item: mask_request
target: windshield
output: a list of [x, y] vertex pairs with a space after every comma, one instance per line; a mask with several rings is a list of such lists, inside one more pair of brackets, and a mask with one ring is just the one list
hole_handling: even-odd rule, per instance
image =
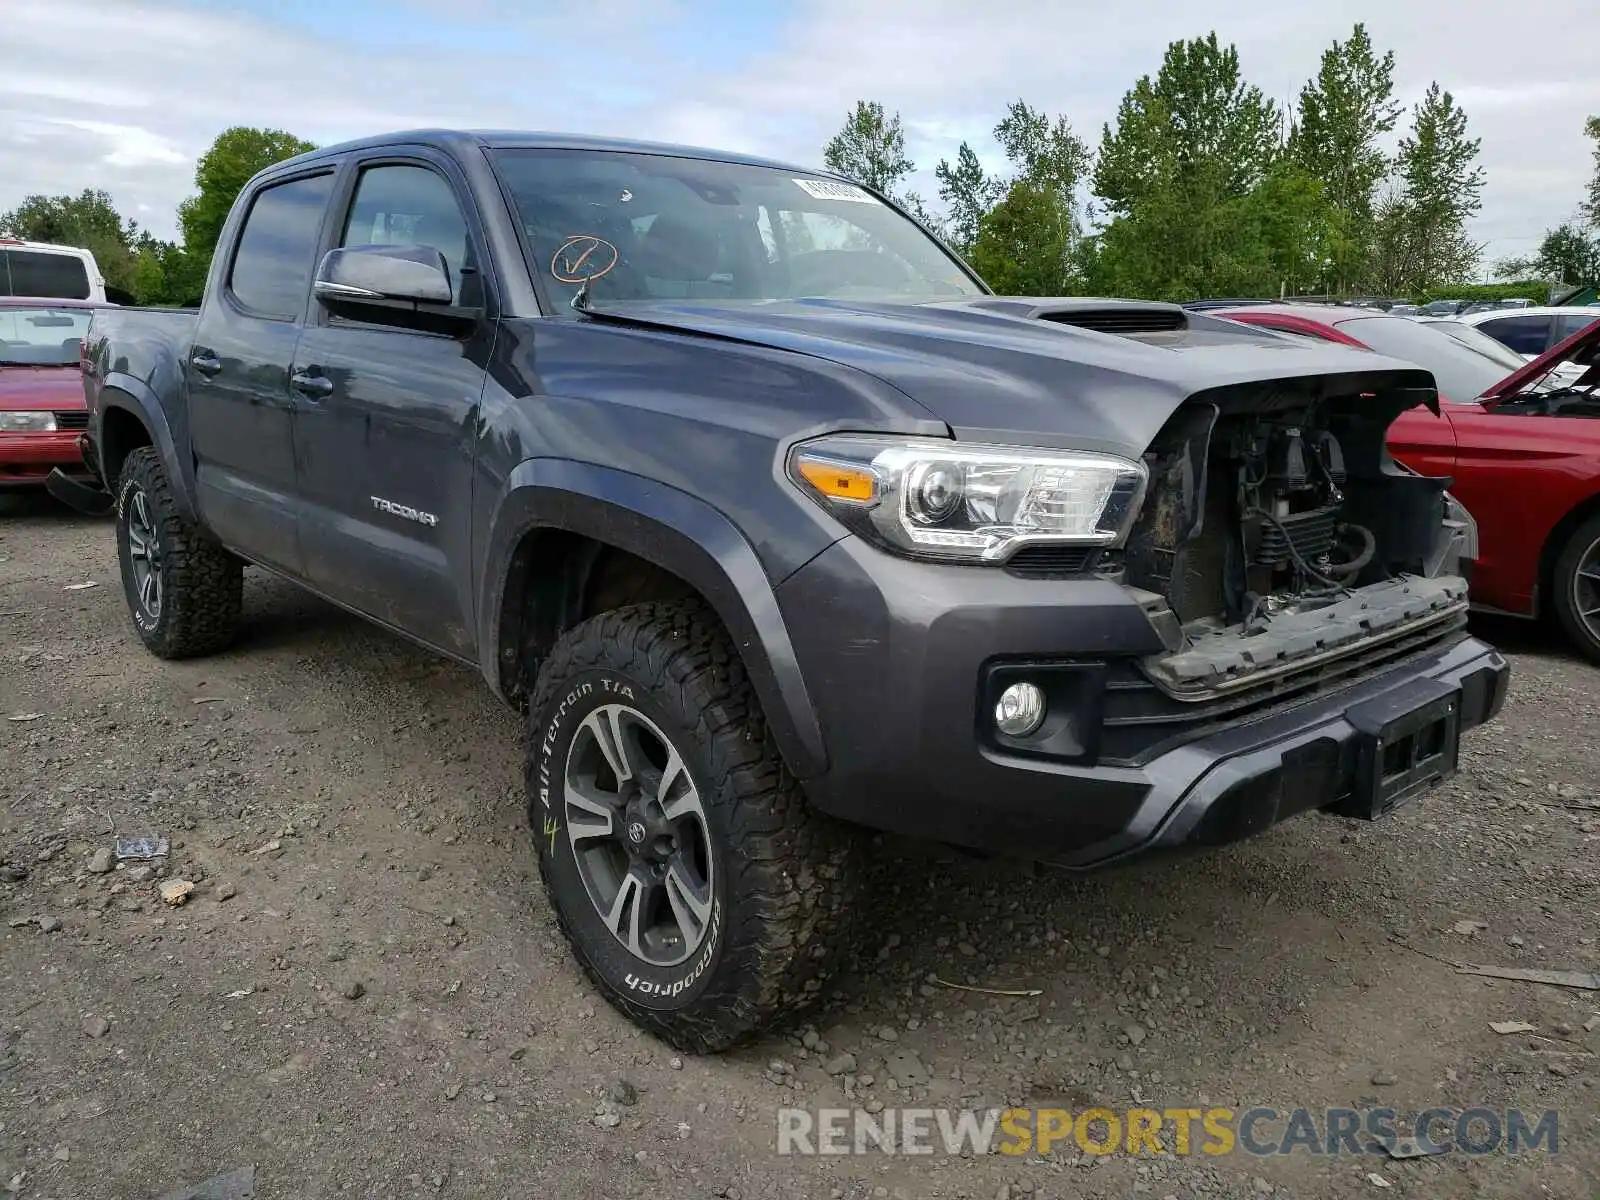
[[746, 302], [808, 298], [933, 300], [983, 294], [982, 289], [930, 235], [862, 189], [838, 181], [775, 168], [642, 153], [577, 150], [501, 150], [494, 159], [534, 255], [534, 267], [557, 308], [564, 311], [586, 278], [591, 281], [587, 300], [600, 308], [613, 301], [683, 299]]
[[1445, 333], [1406, 317], [1376, 316], [1342, 321], [1337, 327], [1378, 353], [1412, 362], [1433, 374], [1441, 399], [1456, 403], [1470, 403], [1512, 372], [1501, 363]]
[[69, 307], [22, 307], [0, 306], [0, 365], [78, 365], [81, 340], [86, 335], [93, 309]]

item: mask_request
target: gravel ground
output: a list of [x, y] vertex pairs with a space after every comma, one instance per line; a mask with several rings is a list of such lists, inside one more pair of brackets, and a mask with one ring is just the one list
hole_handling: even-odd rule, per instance
[[[155, 1197], [236, 1168], [254, 1167], [257, 1197], [905, 1197], [1348, 1197], [1600, 1196], [1600, 992], [1482, 978], [1455, 971], [1458, 962], [1600, 971], [1594, 853], [1600, 829], [1600, 675], [1538, 632], [1514, 623], [1483, 628], [1513, 655], [1512, 697], [1499, 723], [1468, 738], [1460, 777], [1378, 826], [1311, 815], [1223, 852], [1075, 879], [893, 843], [874, 856], [869, 941], [812, 1025], [722, 1059], [685, 1059], [635, 1030], [594, 995], [565, 955], [536, 880], [520, 789], [520, 725], [477, 678], [255, 571], [247, 575], [245, 632], [235, 650], [210, 660], [163, 664], [139, 647], [124, 611], [109, 524], [38, 502], [0, 502], [0, 716], [0, 1071], [0, 1187], [30, 1198]], [[1069, 1107], [1476, 1107], [1560, 1110], [1559, 1152], [1421, 1157], [1088, 1156], [1066, 1143], [1048, 1155], [779, 1157], [775, 1117], [780, 1106], [998, 1106], [1016, 1103]], [[113, 835], [169, 837], [169, 858], [99, 871]], [[181, 907], [162, 903], [158, 884], [182, 878], [197, 886]], [[930, 979], [1039, 992], [1017, 997], [951, 989]], [[1489, 1022], [1526, 1021], [1535, 1031], [1501, 1036]]]

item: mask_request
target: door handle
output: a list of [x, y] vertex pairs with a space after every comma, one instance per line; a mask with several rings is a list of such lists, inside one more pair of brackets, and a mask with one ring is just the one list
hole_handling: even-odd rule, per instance
[[222, 370], [223, 364], [221, 360], [208, 351], [202, 350], [195, 350], [191, 358], [191, 365], [202, 374], [208, 377], [214, 376]]
[[318, 399], [330, 395], [334, 389], [334, 382], [326, 376], [299, 372], [291, 376], [290, 382], [296, 391], [309, 398]]

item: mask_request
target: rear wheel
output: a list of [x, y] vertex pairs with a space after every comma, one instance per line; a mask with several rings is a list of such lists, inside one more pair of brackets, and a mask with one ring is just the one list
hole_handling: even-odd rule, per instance
[[154, 447], [137, 448], [126, 457], [117, 487], [116, 536], [125, 598], [136, 630], [146, 647], [159, 657], [174, 659], [204, 655], [222, 649], [233, 640], [238, 624], [242, 597], [242, 563], [181, 515], [174, 501], [166, 471]]
[[1553, 574], [1553, 606], [1564, 631], [1582, 653], [1591, 660], [1600, 663], [1600, 514], [1588, 519], [1572, 532], [1557, 558]]
[[564, 634], [540, 672], [530, 712], [529, 803], [545, 887], [560, 926], [581, 965], [613, 1006], [675, 1047], [697, 1053], [720, 1051], [809, 1005], [842, 945], [850, 902], [854, 834], [810, 808], [775, 750], [738, 656], [711, 612], [692, 600], [631, 605], [594, 618]]

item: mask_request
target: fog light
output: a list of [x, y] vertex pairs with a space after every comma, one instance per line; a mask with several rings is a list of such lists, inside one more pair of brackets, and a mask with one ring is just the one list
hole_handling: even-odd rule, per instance
[[996, 724], [1000, 731], [1011, 737], [1024, 737], [1038, 729], [1045, 717], [1045, 702], [1041, 690], [1032, 683], [1022, 682], [1008, 686], [1002, 693], [996, 706], [995, 715]]

